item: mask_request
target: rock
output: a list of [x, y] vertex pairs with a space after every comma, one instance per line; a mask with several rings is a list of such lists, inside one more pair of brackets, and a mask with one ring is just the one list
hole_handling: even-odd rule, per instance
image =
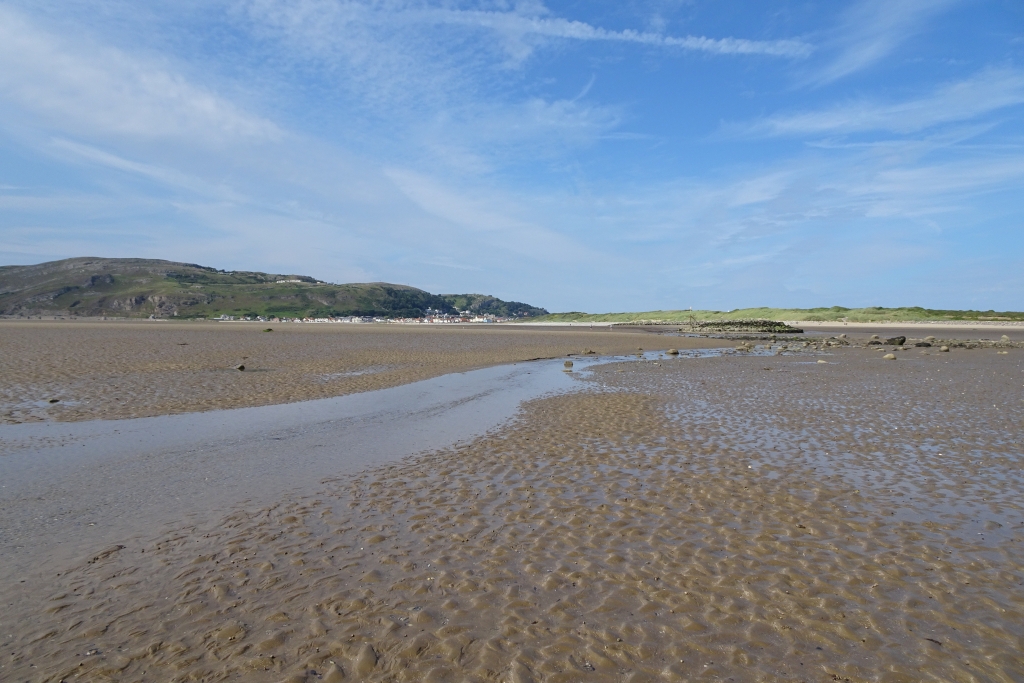
[[918, 347], [930, 348], [932, 345], [931, 343], [926, 341], [921, 341], [923, 342], [918, 342], [913, 346]]
[[888, 353], [883, 356], [884, 361], [885, 360], [896, 360], [896, 355], [892, 353]]
[[58, 403], [59, 401], [59, 399], [58, 399], [52, 398], [54, 399], [49, 399], [49, 401], [48, 402], [52, 404], [54, 403]]
[[666, 352], [670, 355], [679, 355], [679, 351], [676, 349], [672, 348]]
[[940, 352], [949, 352], [950, 350], [948, 346], [946, 346], [944, 345], [939, 348]]
[[245, 370], [245, 366], [244, 364], [241, 364], [237, 365], [233, 368], [239, 371], [243, 371]]
[[262, 331], [264, 332], [272, 332], [274, 331], [273, 328], [267, 328]]
[[840, 334], [839, 334], [837, 338], [840, 339], [846, 339], [847, 335], [844, 333]]
[[869, 338], [872, 340], [878, 340], [880, 339], [879, 335], [875, 334], [874, 334]]
[[928, 336], [924, 338], [924, 341], [928, 342], [932, 342], [936, 341], [936, 338], [933, 336]]
[[877, 345], [881, 345], [881, 341], [877, 340], [872, 340], [868, 342], [867, 343], [868, 346]]
[[564, 367], [567, 368], [572, 368], [574, 364], [573, 365], [573, 361], [567, 359], [564, 363]]
[[890, 338], [885, 341], [886, 346], [887, 345], [901, 346], [905, 344], [906, 340], [906, 336], [900, 336], [896, 337]]
[[1000, 341], [1003, 342], [1009, 342], [1010, 340], [1009, 336], [1004, 334], [1003, 336], [1002, 334]]
[[818, 359], [817, 362], [819, 364], [827, 364], [827, 361]]

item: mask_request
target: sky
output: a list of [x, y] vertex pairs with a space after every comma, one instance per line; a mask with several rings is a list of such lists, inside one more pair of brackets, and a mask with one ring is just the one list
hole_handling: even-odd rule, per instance
[[28, 264], [77, 256], [162, 258], [228, 269], [309, 275], [331, 282], [393, 281], [440, 293], [484, 293], [560, 311], [604, 312], [686, 308], [728, 310], [744, 307], [891, 306], [1024, 310], [1024, 8], [1020, 0], [863, 0], [848, 2], [689, 0], [549, 1], [463, 0], [0, 0], [0, 264]]

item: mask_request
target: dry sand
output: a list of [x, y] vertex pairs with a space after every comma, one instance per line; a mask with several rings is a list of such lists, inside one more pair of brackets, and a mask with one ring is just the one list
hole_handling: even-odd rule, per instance
[[[443, 326], [233, 323], [0, 321], [0, 424], [44, 420], [70, 421], [137, 417], [303, 401], [396, 386], [452, 372], [531, 359], [557, 357], [590, 349], [601, 356], [633, 352], [639, 347], [656, 349], [722, 346], [714, 340], [674, 339], [634, 330], [559, 330], [477, 325]], [[232, 369], [239, 364], [246, 366], [243, 372]]]
[[57, 567], [47, 592], [28, 595], [5, 588], [0, 629], [0, 678], [5, 680], [252, 681], [1013, 681], [1024, 680], [1024, 481], [1021, 468], [1024, 415], [1024, 351], [912, 351], [892, 363], [865, 349], [841, 348], [825, 354], [619, 362], [591, 371], [588, 392], [533, 401], [514, 424], [471, 443], [323, 484], [322, 490], [159, 535], [141, 547], [103, 547], [75, 567]]

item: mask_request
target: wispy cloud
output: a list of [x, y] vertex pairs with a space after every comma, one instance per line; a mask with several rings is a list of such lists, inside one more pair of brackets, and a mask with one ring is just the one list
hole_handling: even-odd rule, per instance
[[576, 43], [616, 43], [650, 47], [666, 55], [695, 52], [723, 55], [757, 55], [790, 58], [805, 58], [814, 48], [801, 40], [760, 41], [733, 37], [675, 36], [649, 31], [607, 29], [586, 22], [557, 17], [539, 3], [520, 3], [511, 9], [495, 11], [492, 3], [473, 3], [476, 9], [409, 1], [382, 2], [331, 0], [307, 0], [298, 3], [281, 0], [249, 0], [239, 5], [246, 30], [275, 46], [275, 57], [295, 60], [303, 70], [313, 63], [322, 75], [332, 80], [329, 97], [338, 97], [346, 106], [364, 110], [376, 121], [389, 120], [405, 151], [421, 146], [442, 161], [471, 171], [486, 170], [498, 154], [539, 154], [589, 144], [609, 134], [624, 119], [622, 106], [586, 100], [587, 88], [572, 100], [566, 92], [554, 97], [531, 83], [529, 90], [522, 87], [523, 66], [542, 49]]
[[926, 97], [899, 103], [883, 103], [868, 101], [855, 101], [821, 110], [785, 115], [776, 115], [748, 125], [726, 126], [726, 131], [754, 135], [781, 136], [801, 136], [831, 134], [847, 134], [871, 131], [910, 133], [953, 122], [967, 121], [998, 110], [1024, 103], [1024, 72], [1013, 69], [999, 68], [986, 70], [966, 80], [942, 86]]
[[69, 158], [74, 161], [91, 163], [143, 177], [165, 186], [192, 192], [201, 196], [212, 197], [222, 200], [239, 200], [240, 196], [220, 184], [213, 184], [206, 180], [191, 176], [171, 168], [134, 161], [94, 147], [64, 139], [56, 138], [51, 141], [49, 148], [52, 153]]
[[116, 49], [76, 42], [72, 39], [56, 37], [40, 29], [15, 10], [0, 6], [0, 96], [65, 132], [152, 138], [187, 137], [192, 141], [222, 142], [228, 140], [277, 138], [282, 133], [273, 123], [245, 112], [230, 102], [163, 67], [147, 64]]
[[830, 83], [876, 64], [889, 56], [900, 44], [922, 31], [931, 17], [944, 11], [960, 0], [861, 0], [846, 12], [830, 43], [834, 56], [810, 76], [809, 81], [818, 84]]
[[[808, 57], [813, 51], [813, 45], [798, 39], [758, 40], [730, 37], [716, 38], [704, 36], [673, 36], [651, 31], [611, 30], [580, 21], [550, 16], [550, 11], [540, 3], [522, 3], [509, 10], [457, 9], [441, 6], [430, 7], [418, 2], [373, 3], [348, 0], [310, 0], [300, 3], [285, 3], [280, 0], [251, 0], [249, 6], [251, 15], [260, 17], [293, 31], [300, 28], [310, 34], [320, 48], [329, 43], [347, 38], [325, 30], [325, 25], [404, 26], [419, 26], [444, 25], [487, 30], [515, 40], [532, 37], [585, 41], [601, 41], [631, 43], [666, 48], [726, 55], [764, 55], [795, 58]], [[515, 56], [521, 58], [530, 53], [529, 46], [520, 46]]]
[[810, 44], [796, 39], [765, 41], [730, 37], [714, 38], [693, 35], [678, 37], [652, 32], [628, 29], [617, 31], [591, 25], [585, 22], [544, 16], [530, 16], [515, 10], [502, 12], [470, 10], [432, 9], [407, 11], [398, 15], [400, 19], [484, 28], [512, 37], [535, 36], [583, 41], [604, 41], [629, 43], [726, 55], [765, 55], [798, 58], [809, 56], [814, 49]]
[[[473, 234], [500, 251], [516, 253], [546, 262], [562, 262], [589, 252], [586, 246], [549, 227], [546, 220], [535, 221], [519, 215], [509, 197], [491, 193], [486, 197], [479, 196], [486, 190], [478, 190], [471, 194], [464, 188], [447, 187], [433, 179], [405, 169], [394, 168], [387, 171], [387, 175], [410, 201], [426, 212], [456, 227], [465, 234]], [[596, 253], [590, 256], [600, 258]]]

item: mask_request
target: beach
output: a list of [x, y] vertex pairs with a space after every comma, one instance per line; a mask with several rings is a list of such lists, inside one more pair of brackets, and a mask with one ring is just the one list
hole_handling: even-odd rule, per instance
[[[604, 360], [526, 363], [530, 373], [558, 376], [503, 420], [451, 443], [330, 474], [320, 462], [317, 476], [283, 493], [272, 490], [137, 530], [123, 542], [111, 537], [17, 583], [5, 582], [0, 678], [5, 680], [502, 681], [1017, 681], [1024, 677], [1024, 476], [1024, 349], [907, 347], [889, 362], [873, 347], [757, 341], [738, 351], [727, 342], [636, 332], [542, 331], [535, 337], [511, 337], [500, 353], [563, 356], [588, 344]], [[432, 337], [400, 336], [394, 358], [448, 358], [455, 344], [465, 344], [467, 361], [421, 360], [400, 377], [438, 376], [486, 356], [458, 329]], [[210, 403], [176, 401], [145, 403], [151, 414], [170, 414]], [[281, 368], [307, 351], [261, 350]], [[390, 352], [369, 341], [358, 371]], [[247, 393], [244, 406], [300, 394]], [[307, 332], [310, 350], [330, 333]], [[103, 417], [126, 416], [109, 400]], [[624, 337], [599, 349], [599, 334]], [[87, 411], [40, 420], [81, 420]], [[657, 352], [671, 347], [684, 350], [678, 357]], [[201, 388], [205, 402], [221, 395]]]
[[513, 326], [475, 325], [452, 326], [136, 321], [0, 321], [4, 353], [0, 355], [0, 424], [47, 420], [70, 421], [140, 417], [303, 401], [398, 386], [431, 377], [499, 364], [573, 355], [611, 355], [634, 352], [639, 348], [666, 349], [670, 343], [686, 348], [729, 344], [714, 340], [673, 340], [641, 330], [530, 329]]

